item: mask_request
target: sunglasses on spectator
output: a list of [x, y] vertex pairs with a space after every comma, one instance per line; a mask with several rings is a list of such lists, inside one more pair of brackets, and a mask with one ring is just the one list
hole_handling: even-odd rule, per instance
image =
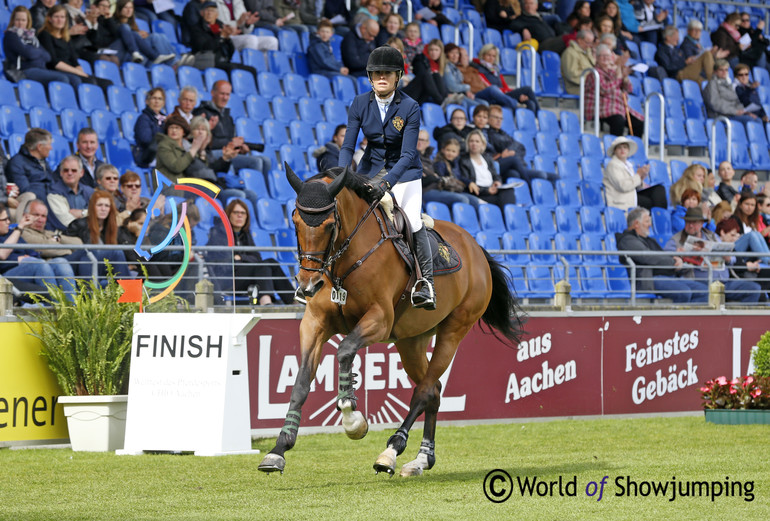
[[137, 189], [141, 188], [141, 184], [139, 183], [131, 183], [123, 185], [126, 188]]

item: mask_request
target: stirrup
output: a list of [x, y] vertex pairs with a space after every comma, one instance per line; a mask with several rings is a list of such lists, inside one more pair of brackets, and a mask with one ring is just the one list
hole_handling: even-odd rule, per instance
[[[411, 291], [411, 303], [413, 307], [432, 310], [436, 309], [435, 296], [433, 286], [429, 280], [422, 278], [416, 281]], [[422, 283], [422, 288], [418, 291], [416, 289], [419, 283]], [[415, 300], [415, 296], [424, 300], [416, 302]], [[423, 294], [427, 290], [428, 294], [427, 296]]]

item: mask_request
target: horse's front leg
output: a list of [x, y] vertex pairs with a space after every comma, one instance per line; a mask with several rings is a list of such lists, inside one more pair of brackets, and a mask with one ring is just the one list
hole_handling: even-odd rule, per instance
[[386, 333], [384, 323], [384, 318], [375, 313], [368, 313], [340, 343], [337, 354], [339, 369], [337, 407], [343, 414], [342, 424], [347, 436], [355, 440], [361, 439], [368, 433], [368, 423], [364, 415], [357, 408], [357, 400], [354, 389], [356, 375], [352, 371], [352, 366], [355, 355], [359, 349], [383, 338]]
[[319, 363], [322, 346], [326, 339], [318, 328], [305, 327], [304, 319], [300, 329], [301, 357], [301, 363], [295, 384], [292, 389], [289, 407], [284, 424], [274, 447], [265, 457], [258, 467], [260, 471], [267, 472], [283, 471], [285, 466], [285, 452], [293, 447], [296, 442], [297, 435], [301, 417], [301, 410], [309, 392], [312, 379], [314, 378]]

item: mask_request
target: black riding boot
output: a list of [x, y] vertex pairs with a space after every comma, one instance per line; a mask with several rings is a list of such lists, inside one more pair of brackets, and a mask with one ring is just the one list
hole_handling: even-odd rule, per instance
[[[423, 225], [418, 231], [413, 233], [413, 239], [415, 247], [416, 260], [419, 264], [423, 279], [418, 280], [412, 290], [411, 296], [412, 304], [414, 307], [432, 310], [436, 309], [436, 304], [433, 280], [433, 269], [432, 254], [428, 234], [426, 229]], [[417, 285], [420, 285], [420, 289], [416, 291]]]

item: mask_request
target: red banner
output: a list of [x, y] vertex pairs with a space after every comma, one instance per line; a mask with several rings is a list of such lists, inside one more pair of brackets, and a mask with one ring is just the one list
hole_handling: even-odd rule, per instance
[[[610, 317], [532, 317], [526, 324], [527, 334], [519, 345], [511, 348], [475, 327], [462, 343], [452, 363], [442, 379], [443, 387], [439, 420], [471, 420], [700, 410], [699, 386], [711, 377], [747, 374], [751, 349], [768, 327], [766, 317], [733, 315], [639, 316]], [[262, 319], [249, 336], [249, 359], [251, 419], [252, 429], [281, 428], [299, 366], [299, 320]], [[394, 345], [377, 344], [358, 352], [352, 369], [358, 376], [358, 406], [372, 424], [402, 421], [407, 412], [413, 385], [404, 371]], [[330, 426], [340, 423], [341, 415], [336, 411], [337, 373], [336, 346], [343, 337], [335, 336], [324, 347], [319, 368], [303, 410], [302, 426]]]

